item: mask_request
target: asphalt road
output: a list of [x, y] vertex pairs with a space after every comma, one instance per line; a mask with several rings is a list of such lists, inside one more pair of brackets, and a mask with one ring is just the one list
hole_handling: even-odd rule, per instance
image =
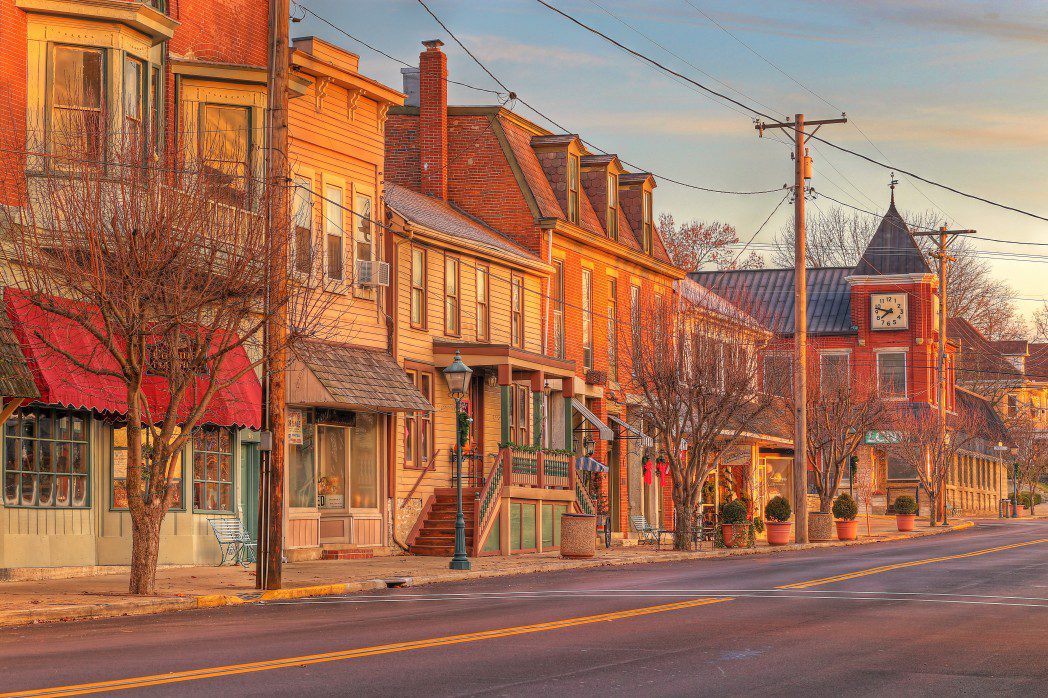
[[549, 691], [576, 696], [703, 695], [883, 695], [887, 696], [1048, 695], [1048, 522], [985, 522], [968, 531], [903, 542], [757, 556], [554, 573], [391, 590], [364, 595], [283, 602], [152, 616], [0, 630], [0, 695], [76, 695], [87, 692], [153, 696], [335, 696], [541, 695]]

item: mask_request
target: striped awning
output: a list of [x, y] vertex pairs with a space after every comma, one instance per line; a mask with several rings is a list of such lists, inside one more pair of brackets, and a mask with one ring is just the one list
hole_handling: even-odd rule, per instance
[[590, 410], [586, 406], [583, 401], [573, 398], [572, 403], [573, 409], [579, 413], [583, 418], [596, 428], [600, 439], [604, 441], [614, 441], [614, 431], [609, 427], [598, 417]]
[[580, 471], [591, 472], [600, 472], [598, 473], [608, 472], [608, 467], [590, 456], [585, 456], [576, 459], [576, 469]]
[[616, 416], [608, 414], [608, 417], [611, 422], [621, 427], [632, 434], [641, 441], [641, 445], [645, 448], [649, 448], [654, 446], [654, 442], [653, 438], [644, 433], [639, 429], [633, 426]]

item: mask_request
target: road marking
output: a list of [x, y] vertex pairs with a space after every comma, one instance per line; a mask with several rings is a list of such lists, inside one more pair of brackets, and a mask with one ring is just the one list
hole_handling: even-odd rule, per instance
[[731, 598], [701, 598], [685, 601], [541, 623], [405, 642], [310, 655], [129, 678], [48, 688], [2, 693], [0, 698], [24, 698], [42, 696], [69, 696], [140, 688], [150, 686], [217, 678], [227, 676], [351, 659], [481, 641], [625, 619], [723, 602]]
[[876, 567], [838, 575], [780, 586], [778, 589], [801, 589], [877, 574], [894, 570], [940, 562], [973, 557], [1048, 542], [1048, 537], [1036, 540], [984, 549], [960, 554], [923, 559]]

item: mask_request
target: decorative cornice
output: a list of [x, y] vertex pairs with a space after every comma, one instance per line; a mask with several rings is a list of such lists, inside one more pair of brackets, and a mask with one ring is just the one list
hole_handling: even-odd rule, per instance
[[938, 280], [935, 274], [927, 273], [913, 273], [908, 274], [868, 275], [854, 275], [845, 277], [846, 282], [851, 286], [864, 285], [887, 285], [927, 283], [937, 287]]
[[125, 0], [16, 0], [16, 7], [28, 13], [33, 13], [72, 17], [89, 20], [115, 22], [129, 27], [149, 37], [155, 45], [173, 37], [175, 30], [180, 23], [157, 9], [142, 2], [129, 2]]

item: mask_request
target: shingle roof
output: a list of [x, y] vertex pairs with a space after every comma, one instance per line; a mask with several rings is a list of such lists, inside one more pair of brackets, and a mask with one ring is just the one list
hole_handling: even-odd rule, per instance
[[995, 348], [994, 343], [989, 341], [967, 320], [957, 317], [948, 319], [947, 328], [947, 335], [949, 339], [957, 341], [960, 346], [958, 361], [958, 383], [972, 385], [980, 383], [1015, 380], [1021, 380], [1022, 373]]
[[1026, 361], [1026, 375], [1030, 380], [1048, 382], [1048, 343], [1029, 343], [1029, 356]]
[[36, 399], [40, 396], [36, 385], [9, 318], [6, 313], [0, 311], [0, 396], [5, 397]]
[[379, 350], [318, 341], [302, 341], [295, 345], [294, 350], [299, 359], [305, 364], [328, 392], [334, 402], [352, 407], [382, 411], [432, 411], [433, 407], [421, 394], [391, 355]]
[[896, 208], [893, 200], [854, 270], [854, 274], [859, 276], [922, 273], [930, 273], [930, 268], [906, 224]]
[[531, 144], [532, 134], [522, 128], [505, 117], [500, 117], [500, 121], [515, 159], [520, 167], [526, 182], [537, 203], [540, 217], [555, 218], [566, 218], [564, 213], [549, 181], [546, 176]]
[[1026, 356], [1029, 352], [1030, 343], [1026, 340], [998, 340], [991, 343], [997, 351], [1006, 356]]
[[991, 443], [1008, 440], [1008, 430], [1001, 417], [988, 400], [972, 392], [962, 389], [957, 389], [956, 394], [959, 413], [972, 416], [976, 421], [978, 431], [976, 435]]
[[524, 261], [532, 262], [539, 261], [538, 257], [500, 233], [444, 201], [387, 181], [385, 187], [385, 202], [396, 212], [412, 223], [471, 242], [487, 246]]
[[684, 278], [677, 283], [677, 289], [682, 298], [699, 307], [721, 315], [753, 321], [749, 316], [722, 296], [710, 290], [691, 278]]
[[[719, 272], [690, 272], [688, 277], [740, 307], [777, 334], [792, 335], [794, 328], [794, 269], [760, 269]], [[830, 267], [807, 269], [808, 304], [807, 308], [808, 330], [810, 334], [854, 334], [851, 312], [851, 291], [846, 279], [853, 271], [849, 268]]]

